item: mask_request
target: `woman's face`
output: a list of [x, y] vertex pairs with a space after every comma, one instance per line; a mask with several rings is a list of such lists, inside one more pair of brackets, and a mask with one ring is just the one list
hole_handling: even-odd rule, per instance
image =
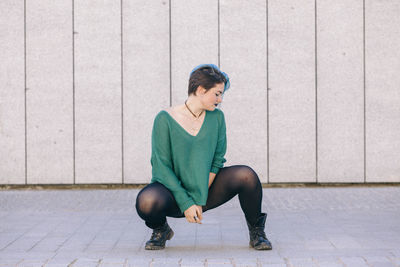
[[202, 88], [203, 92], [203, 94], [201, 94], [201, 101], [203, 105], [203, 108], [207, 110], [212, 111], [216, 108], [218, 104], [222, 102], [222, 96], [224, 89], [224, 83], [219, 83], [214, 86], [214, 87], [210, 89], [209, 89], [206, 93], [204, 88]]

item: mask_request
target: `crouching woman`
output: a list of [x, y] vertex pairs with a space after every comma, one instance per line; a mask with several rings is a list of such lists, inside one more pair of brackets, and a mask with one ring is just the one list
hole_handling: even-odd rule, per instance
[[171, 239], [174, 233], [167, 223], [166, 217], [185, 218], [190, 223], [201, 223], [204, 212], [215, 208], [225, 203], [237, 195], [248, 226], [250, 238], [250, 246], [257, 250], [269, 250], [273, 247], [265, 235], [264, 228], [267, 215], [261, 212], [262, 194], [262, 187], [256, 172], [248, 166], [238, 165], [224, 167], [227, 144], [226, 139], [226, 126], [223, 112], [216, 107], [222, 102], [223, 95], [230, 85], [228, 76], [213, 64], [205, 64], [196, 67], [191, 73], [189, 80], [188, 97], [184, 104], [178, 105], [159, 112], [155, 118], [152, 131], [152, 153], [151, 157], [152, 171], [152, 182], [139, 192], [136, 201], [136, 208], [139, 215], [153, 231], [150, 240], [146, 241], [145, 249], [152, 250], [163, 249], [167, 240]]

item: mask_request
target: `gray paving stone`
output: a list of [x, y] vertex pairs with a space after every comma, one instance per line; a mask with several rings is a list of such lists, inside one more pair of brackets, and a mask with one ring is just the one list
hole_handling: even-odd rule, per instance
[[149, 267], [151, 262], [152, 262], [152, 259], [146, 259], [138, 257], [134, 257], [136, 258], [127, 258], [126, 267]]
[[391, 262], [396, 266], [400, 266], [400, 257], [390, 257], [392, 256], [388, 257]]
[[125, 264], [127, 261], [128, 260], [122, 257], [117, 257], [103, 256], [102, 259], [101, 263], [102, 265], [107, 264]]
[[232, 262], [235, 267], [258, 267], [260, 264], [258, 260], [259, 259], [249, 258], [234, 258], [233, 257]]
[[277, 255], [272, 255], [268, 254], [268, 255], [263, 256], [265, 257], [258, 256], [257, 261], [258, 259], [258, 263], [264, 266], [268, 265], [269, 264], [282, 264], [286, 265], [285, 260], [281, 257]]
[[73, 263], [71, 266], [72, 267], [93, 267], [97, 266], [101, 263], [101, 259], [94, 259], [80, 258], [74, 262]]
[[400, 187], [372, 187], [324, 188], [264, 188], [263, 210], [268, 213], [266, 232], [274, 247], [272, 251], [256, 251], [248, 247], [248, 230], [238, 199], [234, 198], [223, 206], [204, 213], [204, 225], [188, 224], [185, 219], [167, 218], [176, 235], [163, 251], [144, 251], [144, 242], [150, 237], [151, 232], [137, 215], [133, 204], [139, 189], [121, 190], [18, 190], [0, 191], [0, 203], [7, 203], [0, 207], [0, 263], [5, 259], [13, 261], [12, 265], [22, 260], [42, 261], [49, 260], [46, 266], [69, 264], [76, 259], [73, 266], [102, 265], [150, 266], [150, 263], [169, 265], [183, 264], [196, 266], [207, 260], [209, 265], [222, 266], [231, 266], [235, 263], [246, 266], [286, 266], [285, 256], [288, 264], [295, 264], [300, 266], [305, 263], [323, 266], [361, 266], [376, 265], [380, 266], [399, 265], [400, 251], [398, 247], [400, 240]]
[[328, 267], [341, 267], [345, 266], [343, 262], [342, 263], [338, 257], [330, 256], [315, 256], [317, 257], [313, 257], [314, 261], [319, 265], [317, 266]]
[[45, 267], [64, 267], [69, 265], [69, 263], [48, 263], [43, 266]]
[[341, 257], [340, 260], [342, 262], [346, 265], [344, 266], [359, 267], [363, 267], [368, 266], [367, 262], [361, 257]]
[[389, 262], [390, 263], [381, 262], [377, 262], [372, 264], [370, 263], [368, 263], [369, 266], [378, 267], [393, 267], [397, 266], [393, 264]]
[[152, 259], [152, 263], [165, 263], [163, 264], [172, 263], [178, 263], [183, 259], [176, 257], [172, 257], [174, 258], [168, 257], [159, 257], [159, 255], [154, 255], [158, 257]]
[[47, 262], [47, 260], [24, 260], [17, 264], [18, 267], [36, 267], [45, 265]]
[[311, 250], [322, 250], [320, 249], [330, 250], [334, 248], [334, 247], [330, 241], [320, 240], [306, 240], [304, 244], [305, 247]]
[[100, 265], [97, 266], [102, 267], [124, 267], [127, 265], [124, 263], [105, 263], [101, 262]]
[[153, 259], [150, 265], [152, 267], [163, 267], [161, 266], [175, 267], [180, 266], [181, 258], [173, 257], [174, 258], [164, 257], [160, 257], [160, 255], [156, 255], [157, 258], [153, 258]]
[[71, 265], [78, 260], [77, 259], [76, 257], [70, 257], [68, 258], [53, 258], [49, 260], [45, 266], [45, 267], [52, 266], [56, 267], [57, 266], [66, 266]]
[[178, 263], [171, 263], [173, 262], [169, 263], [153, 262], [149, 265], [152, 267], [178, 267], [181, 265]]
[[234, 266], [233, 264], [229, 263], [212, 263], [205, 265], [208, 267], [223, 267]]
[[368, 265], [380, 267], [391, 267], [395, 266], [395, 265], [389, 257], [377, 256], [371, 256], [365, 255], [367, 256], [363, 256]]
[[288, 266], [293, 267], [311, 267], [318, 266], [318, 264], [312, 259], [314, 258], [288, 258], [287, 261]]
[[326, 267], [341, 267], [345, 266], [344, 264], [339, 262], [339, 263], [335, 261], [331, 262], [327, 261], [325, 262], [319, 262], [317, 266]]
[[196, 266], [201, 267], [205, 266], [206, 259], [183, 259], [181, 260], [180, 261], [180, 266], [183, 267], [192, 267]]
[[10, 258], [0, 257], [0, 266], [15, 266], [19, 263], [23, 261], [24, 260], [20, 257], [16, 258]]
[[357, 242], [355, 238], [352, 237], [347, 235], [342, 235], [340, 236], [337, 235], [329, 237], [329, 240], [335, 248], [342, 249], [353, 249], [362, 248], [362, 245], [358, 242]]
[[263, 267], [286, 267], [289, 265], [276, 263], [267, 264], [265, 263], [266, 264], [261, 264], [258, 266]]
[[206, 263], [207, 261], [208, 266], [210, 266], [212, 264], [231, 264], [232, 262], [232, 260], [228, 258], [207, 258]]

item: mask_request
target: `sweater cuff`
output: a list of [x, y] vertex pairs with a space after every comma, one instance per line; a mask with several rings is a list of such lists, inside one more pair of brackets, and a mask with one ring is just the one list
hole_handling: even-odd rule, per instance
[[193, 205], [195, 205], [194, 201], [191, 198], [189, 199], [185, 202], [181, 204], [182, 203], [179, 203], [179, 207], [182, 213], [184, 213], [187, 209]]
[[220, 168], [215, 166], [212, 167], [210, 172], [216, 174], [218, 173]]

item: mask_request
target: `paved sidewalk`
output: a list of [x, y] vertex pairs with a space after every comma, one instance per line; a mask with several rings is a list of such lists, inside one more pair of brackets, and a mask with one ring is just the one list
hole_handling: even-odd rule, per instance
[[290, 266], [400, 266], [400, 185], [386, 187], [276, 188], [264, 188], [263, 210], [268, 213], [266, 233], [275, 248], [271, 251], [256, 251], [248, 247], [248, 233], [237, 197], [217, 209], [205, 212], [203, 225], [185, 223], [185, 219], [169, 219], [169, 223], [175, 232], [174, 238], [167, 242], [167, 248], [162, 251], [145, 251], [142, 247], [151, 234], [133, 208], [138, 189], [100, 190], [18, 190], [0, 191], [0, 266], [141, 266]]

